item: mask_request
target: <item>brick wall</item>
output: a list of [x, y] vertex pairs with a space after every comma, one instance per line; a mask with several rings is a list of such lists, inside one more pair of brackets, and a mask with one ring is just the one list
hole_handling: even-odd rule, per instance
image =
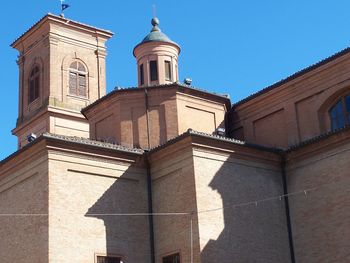
[[149, 262], [150, 258], [149, 246], [148, 216], [118, 216], [114, 214], [137, 213], [148, 213], [147, 196], [147, 188], [145, 170], [141, 167], [132, 165], [131, 161], [122, 161], [64, 153], [65, 152], [50, 152], [49, 170], [49, 209], [50, 215], [49, 222], [49, 254], [50, 262], [69, 262], [73, 259], [77, 262], [94, 262], [94, 254], [107, 254], [120, 255], [127, 262]]
[[[296, 258], [296, 262], [350, 262], [350, 256], [349, 250], [350, 234], [349, 224], [350, 212], [350, 192], [349, 188], [350, 178], [349, 176], [350, 166], [349, 160], [350, 156], [350, 142], [335, 143], [320, 148], [320, 145], [312, 145], [296, 152], [290, 154], [287, 168], [289, 192], [302, 192], [290, 197], [290, 202], [292, 225]], [[305, 189], [312, 189], [304, 194]]]
[[27, 263], [29, 259], [33, 262], [43, 263], [48, 262], [48, 180], [47, 176], [48, 172], [47, 155], [40, 152], [35, 148], [20, 154], [0, 167], [0, 256], [1, 262], [10, 262]]
[[261, 159], [267, 159], [268, 154], [261, 153], [260, 159], [257, 155], [254, 159], [244, 157], [243, 151], [241, 157], [239, 150], [237, 155], [204, 149], [195, 149], [194, 158], [196, 193], [197, 206], [199, 211], [214, 210], [207, 212], [199, 213], [198, 222], [202, 263], [219, 262], [227, 263], [238, 262], [290, 262], [289, 248], [284, 201], [279, 199], [236, 207], [231, 207], [236, 204], [243, 204], [254, 201], [278, 196], [283, 193], [280, 169], [277, 156], [270, 159], [271, 164]]

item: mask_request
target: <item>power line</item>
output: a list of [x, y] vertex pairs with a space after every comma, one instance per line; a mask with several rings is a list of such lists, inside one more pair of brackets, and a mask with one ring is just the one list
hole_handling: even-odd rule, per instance
[[[255, 205], [256, 207], [260, 203], [271, 201], [278, 200], [282, 201], [283, 198], [302, 194], [306, 196], [310, 192], [316, 191], [324, 187], [341, 183], [345, 181], [350, 180], [348, 179], [338, 181], [320, 185], [316, 187], [310, 188], [288, 193], [289, 194], [283, 194], [261, 199], [253, 200], [245, 202], [239, 203], [233, 203], [223, 206], [210, 209], [196, 211], [190, 212], [172, 212], [138, 213], [89, 213], [83, 214], [86, 216], [190, 216], [190, 215], [206, 213], [218, 211], [226, 209]], [[2, 213], [0, 216], [17, 216], [21, 217], [28, 216], [49, 216], [49, 213]], [[67, 213], [65, 214], [79, 215], [83, 215], [80, 213]]]

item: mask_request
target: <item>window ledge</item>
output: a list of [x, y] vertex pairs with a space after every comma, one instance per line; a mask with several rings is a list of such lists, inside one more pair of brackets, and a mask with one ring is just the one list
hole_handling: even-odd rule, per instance
[[87, 97], [79, 96], [77, 95], [67, 94], [67, 98], [68, 97], [81, 100], [84, 101], [89, 101], [89, 98]]

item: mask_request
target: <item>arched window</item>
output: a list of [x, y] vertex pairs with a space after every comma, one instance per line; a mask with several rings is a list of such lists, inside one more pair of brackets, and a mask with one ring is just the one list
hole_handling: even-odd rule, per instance
[[342, 97], [336, 102], [334, 106], [332, 106], [329, 112], [330, 116], [331, 124], [331, 130], [335, 130], [343, 127], [350, 124], [350, 94], [349, 94]]
[[69, 68], [69, 94], [72, 95], [83, 97], [87, 97], [87, 71], [85, 67], [81, 62], [77, 61], [76, 61], [72, 63], [71, 64]]
[[40, 71], [38, 66], [35, 66], [32, 70], [29, 77], [29, 92], [28, 97], [29, 103], [33, 102], [35, 100], [39, 97], [40, 85]]

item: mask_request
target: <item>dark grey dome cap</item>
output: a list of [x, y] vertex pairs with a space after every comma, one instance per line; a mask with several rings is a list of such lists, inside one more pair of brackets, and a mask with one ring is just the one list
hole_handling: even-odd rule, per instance
[[150, 33], [143, 39], [139, 45], [143, 43], [156, 41], [163, 42], [171, 43], [177, 45], [175, 46], [179, 46], [178, 44], [171, 40], [168, 36], [161, 32], [160, 28], [158, 27], [159, 23], [159, 19], [155, 17], [151, 21], [151, 25], [152, 23], [153, 27]]
[[163, 33], [159, 31], [153, 31], [147, 35], [141, 42], [142, 43], [154, 41], [158, 41], [167, 42], [175, 44], [177, 44], [171, 40], [170, 39], [170, 38]]

